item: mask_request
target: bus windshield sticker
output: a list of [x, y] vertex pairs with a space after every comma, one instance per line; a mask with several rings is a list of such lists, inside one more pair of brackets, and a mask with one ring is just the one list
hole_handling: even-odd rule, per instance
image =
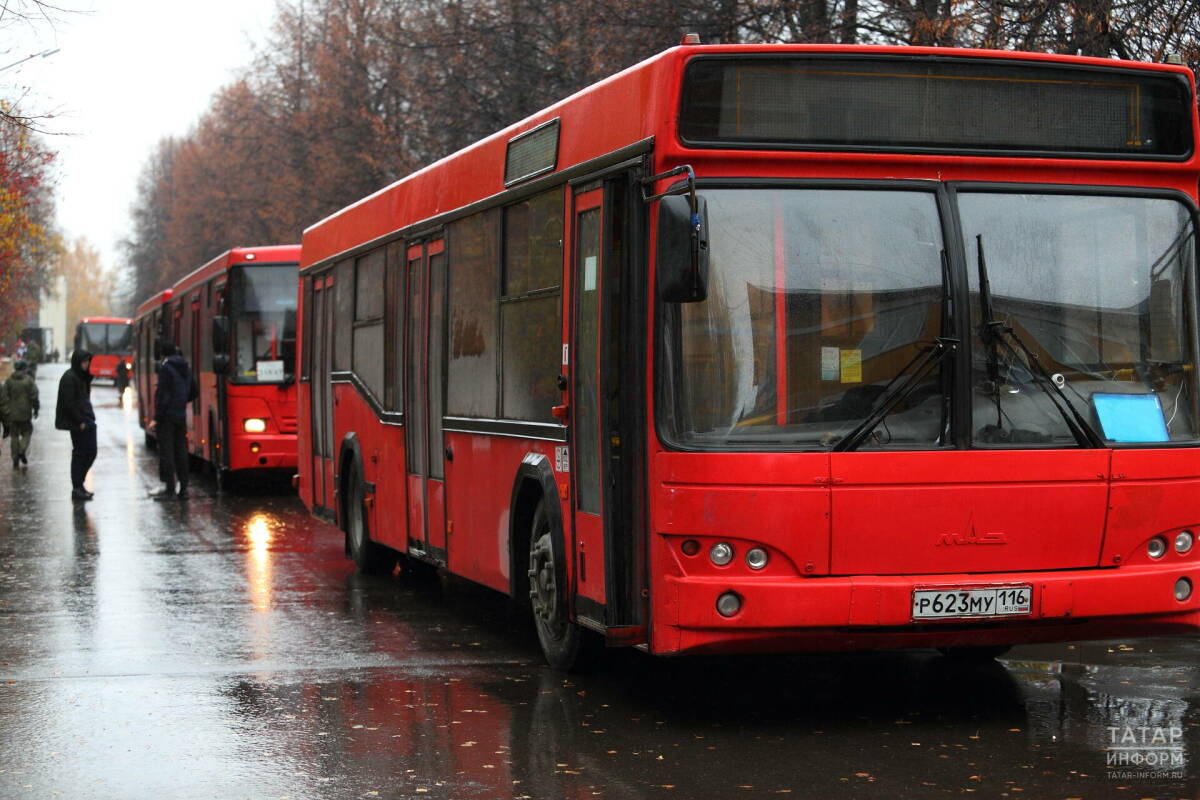
[[269, 361], [256, 361], [257, 380], [261, 382], [278, 381], [284, 381], [284, 362], [281, 360], [273, 360]]
[[821, 349], [821, 381], [836, 381], [839, 377], [839, 367], [840, 363], [839, 348], [823, 346]]
[[858, 349], [842, 349], [840, 352], [840, 361], [841, 383], [861, 383], [863, 379], [862, 376], [862, 351]]

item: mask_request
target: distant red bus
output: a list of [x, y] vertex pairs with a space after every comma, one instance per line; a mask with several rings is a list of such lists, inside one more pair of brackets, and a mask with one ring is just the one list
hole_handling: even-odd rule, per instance
[[73, 347], [77, 350], [83, 349], [92, 354], [89, 372], [95, 377], [115, 380], [117, 372], [117, 365], [123, 358], [129, 367], [133, 367], [133, 340], [131, 320], [126, 318], [106, 317], [87, 317], [80, 320], [76, 328]]
[[189, 447], [194, 456], [211, 464], [218, 476], [248, 470], [294, 470], [296, 466], [296, 428], [295, 348], [298, 245], [236, 248], [222, 254], [140, 305], [135, 322], [138, 362], [139, 417], [144, 430], [154, 417], [153, 402], [156, 369], [164, 344], [178, 345], [195, 374], [200, 391], [189, 416]]
[[932, 647], [988, 657], [1015, 643], [1194, 633], [1199, 629], [1200, 393], [1197, 386], [1196, 195], [1200, 172], [1194, 78], [1186, 67], [1038, 54], [896, 47], [683, 45], [636, 65], [343, 209], [304, 232], [301, 261], [300, 493], [313, 513], [337, 521], [360, 570], [424, 561], [495, 589], [530, 607], [548, 662], [571, 667], [591, 636], [661, 654]]

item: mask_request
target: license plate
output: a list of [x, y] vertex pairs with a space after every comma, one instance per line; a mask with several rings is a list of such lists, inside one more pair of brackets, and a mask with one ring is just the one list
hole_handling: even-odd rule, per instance
[[1028, 585], [1007, 585], [988, 587], [926, 589], [914, 590], [912, 594], [912, 619], [978, 618], [1014, 616], [1031, 614], [1032, 587]]

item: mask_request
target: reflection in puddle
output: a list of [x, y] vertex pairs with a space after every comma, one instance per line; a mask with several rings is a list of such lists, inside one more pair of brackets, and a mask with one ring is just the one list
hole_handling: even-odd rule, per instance
[[249, 546], [246, 567], [252, 607], [258, 612], [270, 611], [272, 598], [272, 554], [270, 549], [274, 530], [280, 522], [267, 514], [258, 513], [252, 516], [244, 525], [244, 536]]

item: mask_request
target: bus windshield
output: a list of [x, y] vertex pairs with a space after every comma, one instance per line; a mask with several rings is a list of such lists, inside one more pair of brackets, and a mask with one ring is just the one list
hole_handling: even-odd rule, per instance
[[[1112, 196], [959, 192], [957, 198], [971, 308], [958, 310], [958, 322], [945, 318], [952, 299], [949, 257], [933, 192], [844, 189], [723, 189], [706, 191], [711, 237], [709, 292], [706, 301], [669, 307], [665, 315], [662, 426], [668, 438], [683, 447], [732, 449], [829, 449], [875, 413], [885, 395], [918, 371], [919, 376], [858, 447], [923, 449], [952, 445], [950, 408], [971, 406], [971, 444], [984, 447], [1079, 446], [1075, 413], [1110, 444], [1192, 441], [1197, 430], [1192, 341], [1194, 233], [1188, 208], [1173, 199]], [[937, 339], [958, 339], [970, 355], [970, 401], [954, 404], [953, 356], [928, 358]], [[979, 299], [980, 251], [990, 280], [990, 305]]]
[[[1038, 363], [1062, 389], [1062, 398], [1111, 441], [1147, 442], [1188, 441], [1195, 439], [1192, 333], [1188, 320], [1194, 290], [1190, 277], [1195, 268], [1194, 230], [1188, 208], [1173, 199], [1102, 196], [971, 192], [959, 194], [958, 204], [966, 248], [973, 332], [971, 380], [975, 412], [974, 437], [979, 444], [1039, 443], [1065, 445], [1073, 439], [1067, 423], [1036, 386]], [[991, 342], [982, 323], [989, 312], [995, 322], [1013, 331], [1018, 347]], [[990, 287], [991, 309], [979, 299], [981, 252]]]
[[233, 267], [230, 277], [230, 320], [233, 336], [233, 362], [231, 376], [235, 382], [258, 383], [284, 382], [293, 379], [294, 369], [297, 281], [297, 271], [294, 265]]
[[131, 354], [133, 349], [132, 325], [124, 323], [108, 323], [92, 322], [79, 324], [78, 328], [77, 347], [82, 349], [94, 355], [111, 354]]

